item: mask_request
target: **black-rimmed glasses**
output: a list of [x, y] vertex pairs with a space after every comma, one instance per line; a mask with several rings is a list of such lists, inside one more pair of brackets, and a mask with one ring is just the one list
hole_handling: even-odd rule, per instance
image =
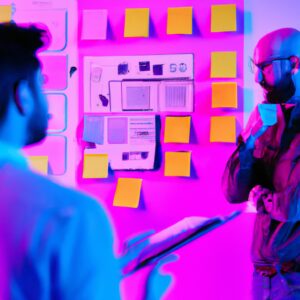
[[258, 69], [262, 71], [262, 73], [267, 72], [265, 71], [269, 68], [268, 67], [272, 66], [273, 62], [275, 61], [290, 60], [291, 57], [276, 57], [278, 58], [274, 58], [267, 61], [261, 62], [263, 63], [256, 64], [252, 58], [250, 58], [249, 63], [250, 71], [253, 73], [255, 73]]

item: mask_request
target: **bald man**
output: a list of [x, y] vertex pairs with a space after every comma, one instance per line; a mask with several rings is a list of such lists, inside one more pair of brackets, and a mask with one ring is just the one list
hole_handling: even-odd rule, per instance
[[252, 69], [255, 76], [255, 81], [263, 88], [264, 100], [253, 111], [245, 128], [238, 139], [238, 146], [227, 163], [223, 177], [223, 188], [227, 200], [232, 203], [240, 203], [248, 200], [253, 203], [257, 213], [255, 222], [252, 247], [252, 260], [254, 265], [253, 288], [253, 299], [270, 299], [279, 300], [300, 299], [300, 153], [300, 74], [299, 70], [300, 44], [300, 32], [292, 28], [284, 28], [272, 32], [264, 36], [256, 45], [252, 62]]

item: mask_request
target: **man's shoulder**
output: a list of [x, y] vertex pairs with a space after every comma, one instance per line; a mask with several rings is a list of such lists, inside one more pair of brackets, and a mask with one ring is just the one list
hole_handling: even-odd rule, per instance
[[90, 196], [73, 188], [64, 186], [46, 177], [36, 173], [28, 169], [15, 168], [13, 165], [9, 165], [0, 171], [0, 181], [3, 181], [0, 184], [1, 189], [14, 187], [16, 190], [9, 194], [20, 195], [19, 199], [25, 198], [30, 199], [31, 204], [38, 203], [43, 203], [53, 207], [54, 206], [65, 206], [72, 205], [90, 207], [92, 208], [98, 205], [97, 201]]

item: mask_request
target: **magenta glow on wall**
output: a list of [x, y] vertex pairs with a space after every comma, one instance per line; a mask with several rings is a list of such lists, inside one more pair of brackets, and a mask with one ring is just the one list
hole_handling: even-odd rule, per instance
[[[78, 186], [98, 198], [111, 216], [115, 229], [118, 243], [117, 248], [128, 238], [140, 232], [151, 229], [160, 230], [188, 216], [206, 216], [225, 215], [238, 208], [226, 202], [221, 190], [221, 177], [227, 159], [234, 148], [234, 143], [211, 143], [209, 135], [210, 131], [210, 119], [214, 116], [235, 116], [237, 120], [237, 135], [243, 126], [243, 17], [243, 0], [229, 1], [219, 0], [211, 1], [183, 0], [152, 1], [104, 0], [97, 2], [90, 0], [78, 0], [79, 32], [79, 93], [80, 121], [77, 138], [81, 140], [83, 119], [83, 56], [108, 56], [189, 53], [194, 53], [195, 107], [192, 117], [191, 138], [189, 144], [163, 144], [165, 118], [168, 113], [160, 113], [161, 125], [160, 136], [162, 151], [192, 151], [191, 178], [164, 177], [163, 156], [161, 167], [155, 171], [116, 171], [109, 175], [109, 179], [82, 179], [82, 161], [77, 170]], [[243, 216], [177, 251], [180, 257], [178, 261], [164, 267], [165, 271], [174, 274], [174, 283], [164, 299], [173, 300], [183, 299], [232, 300], [249, 299], [251, 278], [250, 247], [252, 216]], [[143, 178], [140, 206], [136, 209], [112, 206], [117, 180], [119, 177]], [[99, 40], [80, 40], [84, 10], [101, 9], [107, 10], [108, 25], [107, 30], [107, 39]], [[150, 8], [150, 29], [148, 38], [124, 38], [124, 16], [126, 8]], [[237, 77], [232, 79], [210, 78], [210, 58], [213, 51], [237, 51]], [[211, 32], [211, 8], [212, 4], [237, 4], [237, 32]], [[193, 35], [168, 35], [166, 30], [167, 26], [167, 12], [169, 7], [193, 7]], [[238, 82], [238, 108], [212, 108], [212, 82]], [[142, 271], [122, 281], [122, 291], [124, 299], [136, 299], [144, 279]], [[103, 32], [96, 33], [101, 36]]]

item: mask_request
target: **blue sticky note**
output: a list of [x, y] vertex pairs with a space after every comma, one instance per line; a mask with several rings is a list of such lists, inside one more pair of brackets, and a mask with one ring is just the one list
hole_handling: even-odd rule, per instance
[[270, 126], [275, 125], [277, 122], [277, 105], [275, 104], [258, 104], [258, 110], [260, 114], [263, 124], [263, 125]]
[[84, 125], [83, 140], [87, 142], [90, 142], [98, 144], [103, 144], [104, 138], [104, 117], [102, 116], [95, 116], [85, 115], [84, 118]]
[[107, 123], [107, 140], [109, 144], [127, 144], [128, 140], [128, 121], [127, 117], [109, 117]]

